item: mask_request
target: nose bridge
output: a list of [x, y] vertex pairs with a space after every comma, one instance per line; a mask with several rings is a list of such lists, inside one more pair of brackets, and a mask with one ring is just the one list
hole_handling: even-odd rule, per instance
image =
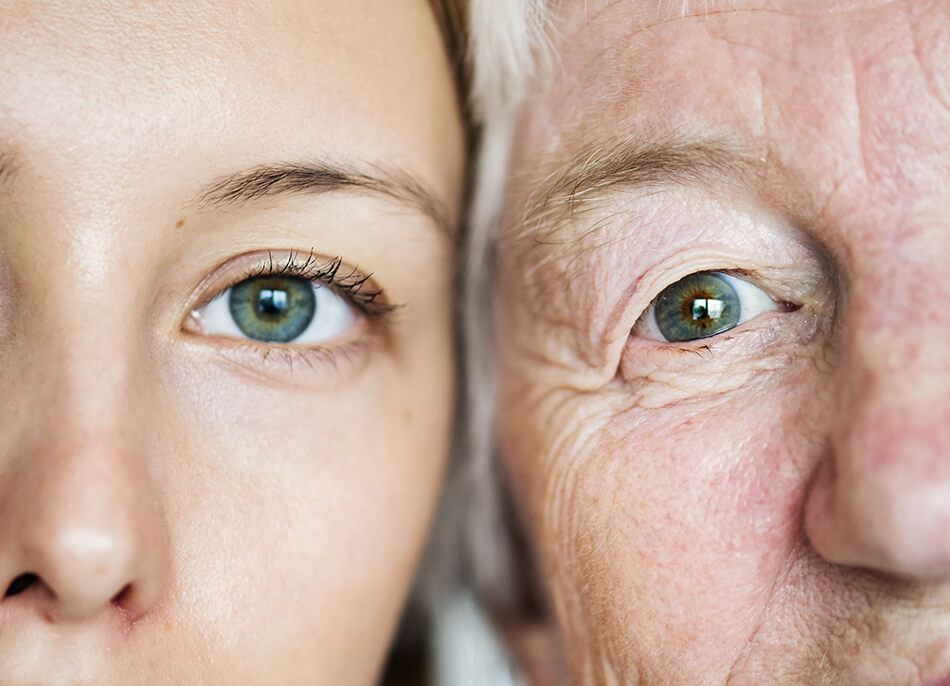
[[838, 392], [842, 418], [835, 437], [839, 456], [860, 462], [865, 467], [887, 471], [900, 456], [899, 472], [913, 464], [922, 465], [926, 456], [942, 450], [935, 441], [943, 437], [950, 385], [950, 346], [946, 345], [950, 307], [950, 233], [945, 224], [945, 213], [929, 204], [926, 193], [915, 205], [890, 207], [892, 228], [879, 239], [862, 244], [851, 262], [853, 275], [844, 323], [844, 344]]
[[950, 241], [944, 238], [947, 229], [929, 224], [927, 228], [903, 228], [889, 244], [871, 252], [854, 279], [845, 325], [846, 331], [838, 391], [843, 417], [838, 438], [844, 453], [885, 471], [901, 455], [904, 459], [899, 471], [941, 448], [935, 441], [944, 436], [950, 388], [950, 346], [946, 346], [950, 305], [950, 281], [945, 276], [950, 268]]
[[941, 488], [950, 482], [950, 360], [935, 333], [917, 330], [874, 336], [853, 346], [838, 386], [840, 417], [832, 437], [837, 475], [843, 486], [850, 481], [880, 482], [878, 487], [890, 491], [903, 487], [919, 490], [926, 484]]
[[16, 585], [16, 580], [35, 578], [36, 582], [22, 596], [32, 594], [35, 602], [49, 605], [49, 615], [69, 621], [96, 616], [112, 602], [136, 613], [145, 612], [158, 596], [163, 580], [165, 544], [149, 467], [148, 442], [142, 439], [149, 395], [136, 338], [117, 326], [82, 326], [59, 322], [60, 337], [50, 339], [33, 354], [32, 379], [25, 387], [38, 390], [17, 443], [6, 446], [18, 467], [15, 477], [0, 485], [2, 501], [0, 583]]

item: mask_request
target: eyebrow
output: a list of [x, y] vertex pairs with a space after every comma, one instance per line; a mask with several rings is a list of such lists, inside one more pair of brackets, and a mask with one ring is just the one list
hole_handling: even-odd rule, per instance
[[584, 206], [617, 190], [657, 189], [678, 186], [708, 186], [721, 182], [752, 186], [764, 173], [767, 161], [761, 146], [746, 146], [723, 139], [643, 134], [623, 141], [608, 141], [589, 144], [563, 162], [555, 164], [529, 197], [521, 224], [529, 233], [544, 227], [556, 228], [567, 221]]
[[340, 164], [323, 161], [308, 161], [287, 163], [265, 164], [225, 176], [211, 183], [197, 195], [197, 205], [202, 208], [217, 208], [229, 206], [239, 206], [251, 201], [286, 194], [318, 194], [345, 191], [386, 198], [433, 220], [440, 231], [453, 240], [457, 234], [457, 228], [447, 208], [425, 184], [406, 170], [373, 165]]

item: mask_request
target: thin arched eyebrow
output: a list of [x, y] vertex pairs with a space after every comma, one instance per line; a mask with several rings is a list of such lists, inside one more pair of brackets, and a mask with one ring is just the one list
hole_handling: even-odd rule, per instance
[[241, 205], [257, 200], [285, 194], [346, 192], [373, 195], [391, 200], [414, 212], [420, 213], [431, 219], [439, 230], [452, 240], [457, 236], [457, 228], [450, 212], [431, 189], [406, 170], [373, 165], [363, 167], [353, 164], [341, 164], [324, 161], [306, 161], [264, 164], [230, 174], [212, 182], [197, 195], [196, 204], [202, 209]]

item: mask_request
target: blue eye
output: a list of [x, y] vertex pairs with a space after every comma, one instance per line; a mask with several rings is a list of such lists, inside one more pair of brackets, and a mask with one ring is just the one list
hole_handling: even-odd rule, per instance
[[249, 278], [229, 288], [194, 314], [201, 324], [202, 333], [213, 335], [225, 335], [270, 343], [316, 343], [332, 339], [344, 333], [357, 322], [357, 316], [352, 306], [331, 288], [300, 277], [280, 275], [262, 275]]
[[635, 332], [643, 337], [671, 342], [685, 342], [711, 337], [732, 329], [764, 312], [777, 309], [777, 304], [761, 289], [747, 281], [728, 274], [717, 272], [699, 272], [690, 275], [665, 288], [654, 301], [638, 322]]

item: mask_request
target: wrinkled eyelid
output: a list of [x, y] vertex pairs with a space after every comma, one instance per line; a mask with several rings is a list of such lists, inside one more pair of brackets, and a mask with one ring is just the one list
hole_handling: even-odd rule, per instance
[[[728, 282], [736, 292], [741, 304], [741, 315], [736, 327], [751, 320], [765, 312], [783, 309], [781, 304], [773, 298], [764, 290], [747, 279], [727, 272], [710, 271]], [[642, 338], [666, 343], [670, 341], [664, 337], [658, 326], [655, 315], [655, 306], [659, 297], [659, 293], [641, 315], [633, 328], [631, 334]], [[666, 286], [660, 291], [661, 295], [669, 286]], [[688, 275], [681, 278], [687, 278], [693, 275]]]

